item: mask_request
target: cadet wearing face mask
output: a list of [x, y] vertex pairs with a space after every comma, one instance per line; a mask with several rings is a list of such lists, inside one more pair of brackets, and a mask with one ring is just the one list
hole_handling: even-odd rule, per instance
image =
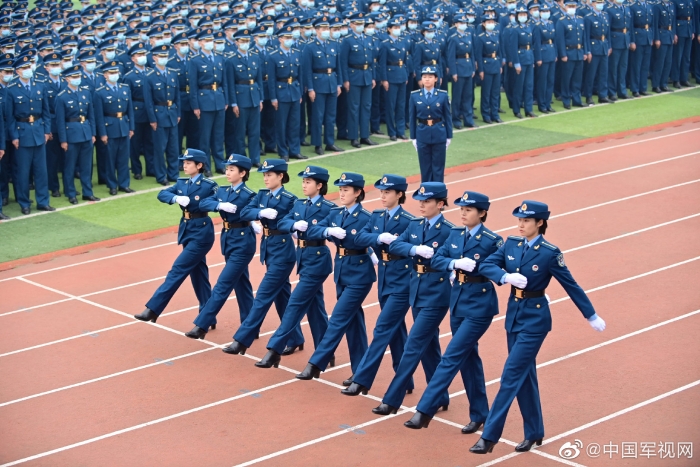
[[589, 43], [585, 39], [585, 28], [583, 18], [576, 16], [576, 0], [566, 0], [566, 17], [561, 18], [556, 25], [556, 44], [559, 58], [562, 62], [561, 77], [561, 91], [562, 103], [566, 109], [570, 109], [572, 104], [577, 107], [584, 107], [581, 98], [581, 93], [583, 69], [583, 60], [588, 55]]
[[608, 69], [608, 58], [612, 51], [610, 44], [610, 20], [608, 15], [603, 12], [605, 5], [604, 0], [596, 0], [592, 12], [585, 16], [584, 22], [586, 34], [585, 35], [590, 50], [588, 58], [589, 63], [585, 78], [584, 88], [583, 93], [586, 98], [586, 104], [590, 106], [594, 105], [592, 97], [594, 88], [598, 90], [598, 103], [610, 103], [614, 101], [608, 100], [608, 87], [607, 83]]
[[194, 147], [198, 147], [199, 128], [197, 120], [193, 113], [189, 98], [189, 86], [188, 65], [192, 55], [189, 44], [187, 34], [183, 32], [175, 35], [172, 41], [174, 50], [168, 63], [168, 67], [176, 70], [178, 81], [180, 96], [180, 121], [178, 125], [178, 152], [184, 151], [183, 141], [186, 137], [188, 144]]
[[46, 142], [46, 157], [47, 165], [48, 187], [52, 197], [60, 197], [60, 186], [58, 174], [62, 170], [64, 155], [59, 143], [55, 117], [55, 100], [64, 85], [60, 77], [63, 70], [61, 66], [61, 55], [57, 53], [53, 53], [44, 57], [44, 65], [48, 76], [44, 80], [51, 118], [51, 131], [52, 137]]
[[609, 59], [608, 74], [608, 88], [611, 101], [628, 98], [626, 81], [629, 59], [629, 50], [631, 46], [631, 37], [632, 21], [631, 12], [624, 0], [615, 0], [614, 3], [609, 4], [605, 10], [610, 20], [610, 31], [612, 51]]
[[526, 115], [530, 117], [537, 117], [533, 112], [534, 64], [532, 25], [528, 23], [528, 11], [522, 6], [516, 9], [516, 13], [519, 25], [513, 28], [512, 34], [508, 35], [508, 40], [505, 46], [508, 62], [513, 64], [514, 75], [513, 77], [512, 106], [514, 114], [517, 118], [522, 118], [521, 109], [524, 109]]
[[[549, 6], [543, 4], [540, 8], [540, 21], [536, 22], [533, 31], [533, 36], [534, 54], [536, 66], [535, 72], [536, 78], [535, 93], [536, 91], [537, 102], [540, 112], [546, 113], [555, 112], [552, 106], [552, 97], [554, 89], [555, 71], [555, 66], [557, 59], [557, 52], [554, 44], [555, 36], [555, 28], [554, 24], [550, 19], [551, 14]], [[531, 1], [529, 5], [537, 5]]]
[[383, 89], [387, 92], [386, 111], [387, 130], [391, 140], [396, 141], [398, 137], [403, 140], [407, 139], [405, 135], [406, 115], [405, 109], [406, 87], [408, 81], [410, 52], [407, 40], [401, 37], [401, 25], [400, 20], [394, 19], [389, 23], [390, 38], [383, 41], [380, 48], [378, 70]]

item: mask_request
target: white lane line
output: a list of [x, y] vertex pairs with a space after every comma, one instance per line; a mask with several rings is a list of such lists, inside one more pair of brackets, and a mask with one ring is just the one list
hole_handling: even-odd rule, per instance
[[[559, 162], [605, 151], [627, 147], [633, 145], [649, 142], [681, 135], [697, 131], [700, 131], [700, 128], [696, 128], [653, 137], [612, 146], [579, 153], [559, 158], [498, 171], [448, 182], [447, 185], [455, 184], [463, 182], [497, 175], [539, 166], [555, 162]], [[16, 279], [20, 277], [27, 277], [81, 265], [145, 251], [164, 246], [174, 245], [178, 242], [169, 242], [161, 244], [102, 257], [62, 266], [6, 278], [0, 279], [0, 282]], [[379, 198], [365, 201], [365, 202], [378, 201]], [[155, 191], [161, 190], [157, 188]]]
[[[544, 440], [543, 446], [550, 444], [556, 441], [595, 426], [633, 411], [669, 397], [700, 385], [700, 379], [688, 384], [646, 400], [593, 421], [568, 431]], [[478, 467], [488, 467], [499, 463], [523, 453], [513, 453], [479, 465]], [[534, 447], [531, 453], [541, 448]]]

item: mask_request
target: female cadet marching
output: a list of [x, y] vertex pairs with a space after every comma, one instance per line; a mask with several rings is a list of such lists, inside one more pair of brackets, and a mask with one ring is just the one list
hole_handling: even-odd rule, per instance
[[[412, 220], [406, 230], [389, 247], [389, 253], [414, 258], [410, 282], [410, 301], [414, 322], [408, 337], [398, 369], [380, 405], [372, 410], [374, 414], [385, 415], [396, 413], [403, 401], [408, 384], [419, 363], [422, 362], [427, 382], [431, 379], [440, 361], [441, 355], [438, 327], [448, 311], [450, 292], [449, 272], [432, 268], [431, 259], [450, 234], [450, 229], [455, 226], [444, 218], [441, 212], [447, 204], [448, 189], [444, 183], [437, 182], [421, 183], [419, 190], [413, 193], [413, 198], [420, 201], [420, 213], [423, 217]], [[444, 390], [439, 405], [446, 411], [449, 403], [448, 391]]]
[[195, 327], [184, 335], [196, 339], [203, 339], [210, 327], [215, 330], [217, 315], [234, 289], [235, 291], [241, 322], [245, 321], [254, 300], [252, 287], [250, 282], [248, 266], [256, 252], [256, 241], [254, 227], [258, 225], [241, 219], [241, 211], [256, 194], [246, 186], [252, 164], [250, 158], [233, 153], [226, 162], [226, 177], [231, 186], [219, 187], [215, 195], [201, 201], [200, 206], [203, 210], [220, 213], [223, 223], [220, 241], [222, 253], [225, 259], [225, 265], [212, 291], [212, 295], [195, 320]]
[[164, 282], [156, 291], [146, 305], [146, 309], [141, 313], [134, 316], [138, 320], [155, 322], [185, 279], [190, 276], [201, 311], [211, 296], [211, 289], [206, 261], [206, 255], [214, 244], [214, 230], [211, 218], [200, 206], [201, 201], [210, 196], [214, 196], [218, 188], [215, 182], [203, 176], [206, 155], [201, 150], [187, 149], [179, 159], [183, 162], [183, 167], [186, 177], [180, 177], [174, 185], [162, 190], [158, 194], [159, 201], [169, 204], [179, 204], [182, 211], [178, 232], [178, 244], [183, 245], [183, 250], [175, 261]]
[[[405, 317], [409, 307], [409, 287], [412, 262], [410, 257], [390, 254], [388, 250], [390, 243], [403, 233], [414, 216], [405, 211], [402, 206], [406, 199], [405, 192], [409, 186], [406, 179], [398, 175], [386, 174], [373, 185], [381, 191], [381, 201], [384, 207], [373, 212], [370, 220], [357, 236], [356, 241], [359, 245], [372, 246], [378, 256], [378, 297], [381, 310], [374, 329], [372, 342], [352, 377], [348, 379], [349, 387], [340, 391], [343, 395], [355, 396], [368, 391], [371, 387], [378, 371], [387, 347], [391, 347], [392, 367], [396, 370], [400, 362], [407, 336]], [[413, 384], [411, 379], [408, 389], [413, 390]]]
[[456, 278], [453, 284], [450, 301], [450, 323], [452, 338], [418, 405], [416, 414], [403, 425], [414, 429], [427, 428], [430, 421], [437, 411], [441, 397], [448, 388], [458, 371], [460, 371], [470, 406], [470, 422], [461, 431], [466, 434], [475, 432], [484, 422], [488, 414], [488, 405], [483, 368], [478, 352], [478, 341], [490, 326], [492, 319], [498, 312], [498, 299], [493, 284], [485, 277], [479, 274], [479, 264], [498, 249], [503, 243], [503, 239], [484, 226], [490, 204], [489, 198], [481, 193], [466, 191], [461, 198], [455, 199], [454, 204], [460, 206], [463, 227], [453, 228], [448, 238], [432, 258], [431, 265], [436, 269], [455, 271]]
[[[295, 195], [285, 190], [284, 186], [289, 180], [287, 172], [288, 166], [286, 161], [278, 159], [266, 159], [257, 171], [263, 173], [266, 189], [261, 189], [241, 211], [241, 220], [246, 221], [260, 220], [263, 226], [260, 248], [260, 262], [266, 265], [267, 270], [258, 288], [252, 308], [234, 335], [232, 344], [222, 350], [229, 354], [244, 354], [258, 336], [260, 328], [273, 301], [281, 321], [291, 293], [290, 275], [296, 262], [293, 240], [290, 232], [279, 229], [277, 218], [281, 219], [291, 211], [297, 199]], [[305, 341], [298, 325], [289, 340], [289, 346], [298, 346]]]
[[[302, 189], [307, 198], [297, 200], [292, 210], [278, 222], [278, 228], [283, 231], [295, 232], [298, 238], [296, 253], [297, 272], [300, 278], [289, 300], [282, 322], [268, 342], [268, 352], [256, 366], [262, 368], [278, 367], [282, 355], [289, 355], [295, 352], [297, 347], [286, 347], [287, 342], [296, 332], [305, 313], [314, 339], [314, 347], [318, 346], [328, 326], [328, 318], [325, 307], [323, 288], [323, 284], [332, 271], [332, 261], [326, 240], [308, 240], [307, 230], [310, 226], [314, 226], [326, 218], [335, 204], [325, 199], [329, 175], [326, 169], [316, 166], [308, 166], [297, 175], [302, 178]], [[303, 351], [303, 343], [298, 346]]]
[[506, 313], [505, 324], [509, 354], [502, 373], [500, 387], [485, 423], [482, 436], [469, 451], [479, 454], [491, 452], [501, 436], [509, 408], [516, 396], [523, 417], [525, 439], [514, 449], [519, 452], [529, 451], [533, 444], [541, 445], [544, 432], [536, 370], [536, 356], [552, 324], [551, 316], [545, 290], [553, 275], [596, 331], [602, 331], [606, 328], [603, 319], [597, 316], [589, 299], [574, 279], [566, 266], [562, 251], [544, 239], [550, 212], [546, 203], [526, 200], [512, 212], [518, 219], [519, 236], [509, 236], [505, 244], [480, 264], [479, 273], [499, 284], [511, 284], [511, 292]]
[[364, 177], [359, 173], [344, 172], [339, 179], [335, 180], [334, 185], [339, 187], [339, 201], [342, 206], [332, 209], [328, 217], [307, 230], [307, 239], [314, 240], [330, 238], [337, 247], [334, 268], [334, 277], [337, 299], [327, 330], [304, 370], [295, 377], [305, 380], [319, 377], [321, 372], [330, 364], [334, 367], [335, 361], [334, 352], [346, 332], [352, 371], [356, 370], [367, 349], [367, 340], [364, 315], [362, 304], [376, 279], [376, 274], [373, 261], [367, 248], [360, 247], [356, 242], [357, 235], [370, 219], [371, 214], [362, 208], [361, 202], [364, 198]]

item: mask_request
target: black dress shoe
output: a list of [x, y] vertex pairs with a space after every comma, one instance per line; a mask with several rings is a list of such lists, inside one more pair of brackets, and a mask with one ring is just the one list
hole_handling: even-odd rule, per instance
[[397, 413], [398, 409], [387, 404], [381, 403], [380, 406], [379, 406], [371, 410], [374, 414], [386, 416], [386, 415], [395, 414]]
[[680, 82], [676, 81], [677, 82], [673, 82], [672, 84], [674, 88], [679, 89], [681, 88], [681, 86]]
[[530, 451], [531, 447], [536, 444], [537, 446], [541, 446], [542, 444], [542, 440], [541, 438], [537, 440], [530, 440], [526, 439], [516, 446], [515, 451], [518, 452], [525, 452]]
[[25, 207], [27, 208], [21, 208], [21, 211], [23, 215], [29, 215], [31, 211], [29, 207]]
[[485, 438], [480, 438], [475, 445], [470, 448], [470, 452], [477, 454], [483, 454], [490, 453], [493, 451], [493, 447], [498, 443], [487, 440], [483, 439]]
[[341, 390], [341, 393], [348, 396], [357, 396], [361, 394], [367, 395], [368, 389], [360, 384], [353, 382], [350, 386]]
[[583, 103], [574, 103], [572, 104], [574, 107], [578, 107], [580, 108], [584, 107]]
[[335, 367], [336, 363], [335, 356], [332, 356], [328, 363], [327, 368], [330, 368]]
[[483, 424], [483, 422], [471, 422], [465, 426], [461, 429], [462, 434], [470, 434], [474, 433], [479, 430], [479, 429]]
[[215, 330], [216, 328], [216, 324], [212, 324], [211, 326], [210, 324], [209, 330]]
[[213, 174], [212, 173], [210, 170], [205, 170], [204, 172], [204, 176], [207, 178], [211, 178]]
[[[303, 160], [308, 159], [308, 157], [304, 155], [300, 154], [290, 154], [289, 158], [294, 159]], [[307, 145], [308, 147], [308, 144]]]
[[332, 144], [334, 145], [326, 145], [325, 148], [326, 151], [341, 152], [345, 151], [344, 150], [344, 149], [337, 146], [338, 145]]
[[87, 196], [83, 195], [82, 198], [85, 201], [94, 201], [92, 202], [100, 201], [100, 198], [93, 196], [95, 195]]
[[57, 198], [61, 196], [61, 195], [60, 191], [56, 190], [54, 191], [52, 191], [51, 194], [52, 197]]
[[594, 106], [595, 104], [593, 100], [591, 99], [593, 98], [587, 98], [586, 101], [586, 105], [589, 106]]
[[478, 128], [478, 125], [475, 123], [468, 123], [464, 125], [466, 126], [464, 127], [469, 128]]
[[492, 121], [495, 123], [503, 123], [503, 120], [499, 118], [496, 118]]
[[352, 376], [342, 382], [342, 385], [346, 387], [348, 387], [353, 383], [354, 373]]
[[634, 92], [633, 91], [632, 96], [636, 98], [640, 97], [640, 93], [638, 92]]
[[109, 190], [109, 194], [113, 196], [116, 195], [117, 195], [117, 189], [115, 188], [110, 188]]
[[37, 210], [39, 211], [52, 212], [57, 210], [53, 207], [49, 205], [44, 205], [46, 206], [37, 206]]
[[401, 140], [405, 140], [404, 141], [408, 139], [405, 135], [397, 135], [397, 138]]
[[157, 320], [159, 315], [157, 314], [152, 310], [148, 308], [147, 308], [141, 313], [133, 316], [140, 321], [144, 321], [148, 322], [149, 321], [155, 323]]
[[527, 116], [531, 118], [537, 118], [538, 116], [538, 115], [532, 112], [527, 112], [526, 115]]
[[360, 138], [360, 143], [366, 145], [373, 146], [379, 144], [369, 139], [371, 138], [362, 138], [361, 140]]
[[663, 91], [659, 88], [661, 87], [654, 87], [653, 86], [652, 91], [658, 94], [662, 92]]
[[185, 332], [185, 336], [193, 339], [202, 339], [206, 336], [207, 332], [208, 331], [197, 326], [195, 326], [192, 330], [186, 333]]
[[217, 174], [225, 174], [225, 169], [221, 168], [216, 168], [215, 170]]
[[142, 180], [143, 178], [142, 174], [134, 174], [134, 176], [133, 176], [135, 180]]
[[169, 184], [167, 180], [164, 180], [157, 183], [161, 184], [159, 185], [165, 186], [169, 186]]
[[397, 137], [395, 136], [390, 136], [390, 140], [393, 141], [397, 141]]
[[315, 152], [317, 155], [321, 155], [325, 154], [325, 152], [322, 147], [323, 146], [316, 146], [315, 148]]
[[683, 87], [690, 88], [695, 86], [690, 83], [691, 82], [682, 82], [679, 84]]
[[407, 428], [416, 429], [427, 428], [432, 418], [427, 415], [417, 411], [414, 415], [410, 420], [405, 422], [404, 424]]
[[352, 147], [359, 148], [361, 147], [359, 140], [355, 139], [350, 141], [352, 142], [350, 143]]
[[371, 134], [374, 135], [384, 135], [386, 134], [379, 130], [375, 131], [372, 131]]
[[610, 104], [615, 102], [607, 98], [599, 98], [598, 101], [599, 104]]
[[627, 94], [623, 94], [618, 96], [619, 99], [624, 100], [629, 99], [629, 96]]
[[518, 113], [514, 113], [514, 116], [519, 119], [522, 119], [523, 117], [521, 113], [517, 112]]
[[550, 107], [551, 108], [549, 108], [546, 110], [550, 113], [556, 113], [556, 110]]
[[302, 343], [301, 345], [297, 346], [286, 346], [281, 355], [285, 356], [292, 355], [297, 349], [301, 351], [305, 350], [304, 349], [304, 344]]
[[126, 193], [133, 193], [136, 191], [128, 187], [119, 187], [118, 191], [120, 191]]
[[221, 350], [225, 353], [234, 355], [236, 354], [245, 355], [247, 348], [242, 344], [238, 342], [234, 339], [232, 343], [227, 347], [226, 347]]
[[274, 148], [265, 148], [264, 153], [267, 154], [273, 153], [276, 154], [277, 152], [278, 151]]
[[649, 94], [645, 91], [641, 91], [640, 90], [639, 95], [644, 96], [648, 96]]
[[68, 199], [69, 203], [74, 205], [78, 204], [78, 202], [77, 198], [73, 197]]
[[455, 123], [454, 125], [453, 123], [453, 128], [456, 129], [462, 129], [463, 127], [464, 126], [460, 123]]
[[300, 145], [304, 147], [306, 147], [310, 146], [310, 143], [309, 143], [304, 140], [300, 142]]
[[613, 95], [608, 98], [609, 101], [614, 103], [615, 102], [618, 100], [618, 97]]
[[313, 364], [308, 363], [304, 370], [300, 373], [296, 375], [296, 378], [302, 380], [310, 380], [314, 378], [319, 378], [320, 376], [321, 370]]
[[0, 220], [10, 220], [11, 218], [3, 213], [1, 211], [0, 213]]
[[3, 198], [2, 200], [2, 204], [3, 208], [4, 206], [8, 206], [9, 202], [9, 198]]
[[660, 88], [662, 92], [674, 92], [666, 86], [664, 86]]
[[498, 113], [503, 114], [507, 113], [501, 108], [500, 108], [498, 109]]
[[289, 162], [289, 156], [287, 155], [283, 156], [279, 156], [286, 162]]
[[278, 368], [281, 361], [281, 356], [275, 351], [271, 349], [267, 353], [260, 361], [255, 363], [255, 366], [259, 368], [269, 368], [273, 367]]

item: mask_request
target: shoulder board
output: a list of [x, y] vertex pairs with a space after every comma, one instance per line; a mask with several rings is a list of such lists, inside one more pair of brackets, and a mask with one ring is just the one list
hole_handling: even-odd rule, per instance
[[208, 183], [216, 185], [216, 182], [215, 181], [208, 178], [202, 177], [202, 179], [204, 182], [208, 182]]
[[118, 83], [118, 87], [121, 88], [129, 88], [129, 86], [123, 83]]
[[103, 85], [99, 87], [95, 90], [98, 91], [105, 89], [105, 86]]
[[147, 69], [145, 73], [148, 77], [149, 76], [154, 73], [154, 70], [152, 69]]
[[385, 209], [377, 209], [372, 212], [374, 213], [381, 213], [385, 211]]
[[410, 93], [414, 94], [412, 93], [418, 93], [422, 90], [420, 89], [416, 90], [415, 90]]
[[283, 190], [281, 194], [289, 198], [295, 198], [297, 197], [293, 194]]
[[37, 83], [45, 83], [45, 80], [42, 78], [37, 78], [39, 77], [35, 78], [34, 82]]
[[129, 71], [124, 75], [125, 77], [131, 74], [135, 74], [134, 69], [133, 69]]
[[412, 220], [416, 217], [411, 214], [405, 211], [403, 211], [399, 214], [402, 216], [410, 220]]
[[443, 93], [447, 94], [447, 91], [439, 89], [438, 91], [439, 93]]
[[456, 226], [451, 229], [457, 231], [462, 231], [466, 229], [466, 227], [462, 226]]
[[58, 96], [62, 95], [67, 91], [65, 90], [66, 89], [62, 90], [56, 95]]
[[18, 81], [13, 81], [15, 82], [12, 82], [8, 88], [15, 87], [19, 87]]
[[443, 218], [443, 224], [451, 228], [454, 228], [455, 226], [455, 225], [451, 223], [451, 222]]
[[525, 237], [520, 236], [516, 236], [510, 235], [512, 236], [508, 236], [508, 240], [522, 241], [525, 240]]
[[303, 198], [297, 198], [297, 200], [295, 200], [295, 203], [301, 202], [304, 203], [308, 200], [306, 198], [302, 199]]
[[540, 244], [543, 246], [548, 248], [554, 251], [558, 251], [559, 249], [559, 248], [547, 242], [543, 241]]
[[321, 200], [324, 205], [329, 206], [333, 208], [338, 206], [334, 203], [328, 200], [324, 199]]
[[297, 48], [292, 48], [291, 51], [298, 52], [299, 52], [301, 51]]
[[481, 233], [493, 239], [496, 239], [497, 237], [497, 236], [489, 231], [488, 231], [482, 228]]
[[173, 72], [177, 72], [180, 71], [178, 68], [166, 67], [166, 69]]
[[190, 178], [188, 177], [178, 177], [178, 180], [187, 180]]
[[243, 191], [249, 194], [255, 194], [255, 192], [246, 186], [242, 187]]
[[335, 206], [331, 208], [331, 210], [335, 210], [344, 209], [344, 206]]
[[367, 216], [371, 216], [371, 213], [367, 210], [363, 208], [361, 210], [362, 214], [363, 213], [367, 215]]
[[477, 36], [482, 37], [480, 36], [485, 36], [485, 33], [481, 32], [483, 33], [481, 33]]
[[421, 222], [426, 218], [422, 217], [414, 217], [414, 218], [410, 220], [415, 221]]
[[252, 49], [254, 50], [249, 50], [249, 53], [254, 54], [259, 54], [259, 51], [256, 49]]
[[384, 43], [391, 41], [390, 40], [390, 39], [386, 39], [381, 42]]

